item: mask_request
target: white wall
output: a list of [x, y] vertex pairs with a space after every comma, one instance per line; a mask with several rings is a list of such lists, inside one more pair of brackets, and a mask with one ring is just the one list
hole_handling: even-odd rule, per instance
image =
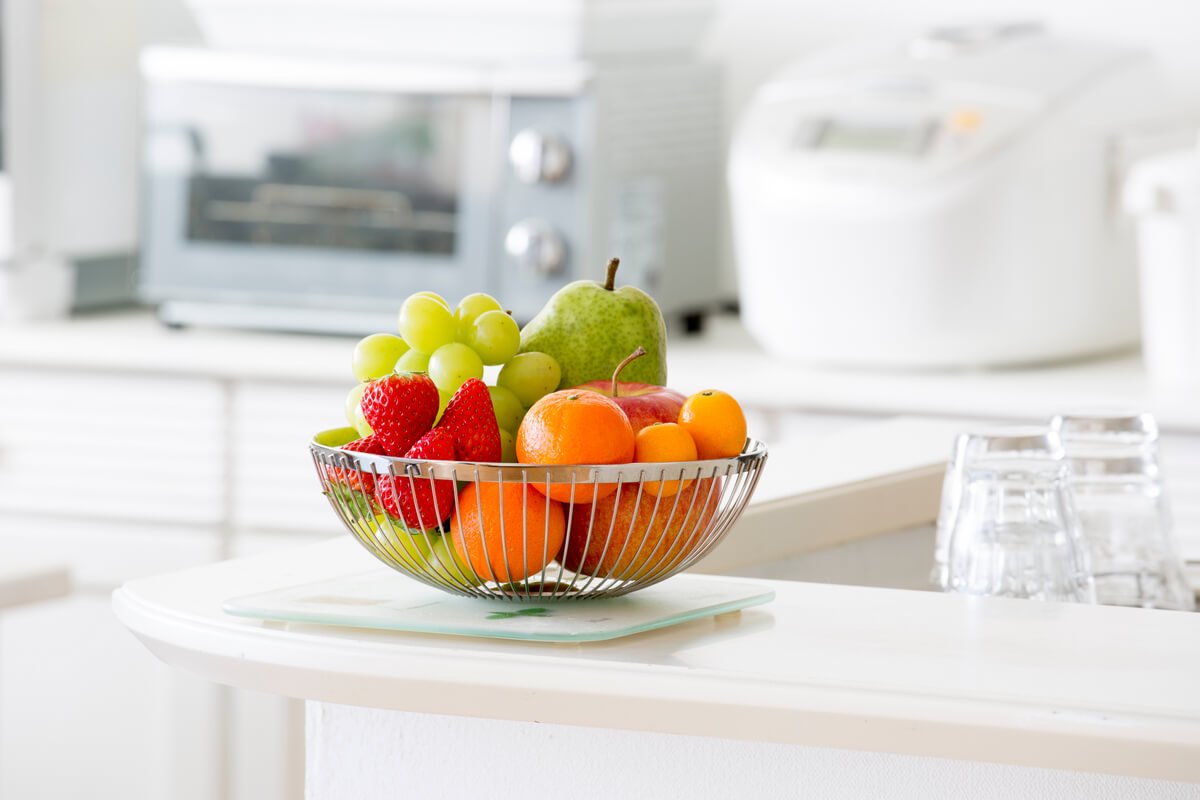
[[[745, 107], [755, 87], [788, 62], [832, 42], [865, 35], [905, 34], [946, 23], [1013, 20], [1037, 20], [1066, 35], [1099, 38], [1146, 47], [1158, 55], [1170, 80], [1183, 92], [1200, 96], [1200, 3], [1194, 0], [1004, 0], [841, 0], [831, 3], [820, 0], [715, 0], [717, 13], [704, 47], [704, 54], [722, 61], [727, 69], [725, 130], [726, 142], [740, 111]], [[734, 287], [735, 275], [727, 221], [723, 227], [723, 279], [725, 287]]]
[[137, 159], [138, 119], [136, 55], [142, 36], [140, 0], [23, 0], [34, 4], [41, 18], [35, 34], [39, 40], [40, 95], [36, 107], [38, 140], [41, 243], [72, 256], [96, 256], [128, 252], [136, 246]]

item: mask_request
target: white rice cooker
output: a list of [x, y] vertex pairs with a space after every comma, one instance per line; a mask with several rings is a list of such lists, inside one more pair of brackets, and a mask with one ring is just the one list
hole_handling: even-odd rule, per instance
[[1121, 213], [1119, 138], [1159, 109], [1165, 86], [1149, 56], [1131, 48], [1057, 38], [1032, 24], [941, 29], [909, 41], [849, 46], [794, 65], [757, 90], [734, 135], [729, 171], [740, 302], [744, 324], [769, 351], [791, 360], [896, 367], [958, 367], [1025, 363], [1078, 356], [1134, 344], [1139, 336], [1137, 286], [1130, 220]]

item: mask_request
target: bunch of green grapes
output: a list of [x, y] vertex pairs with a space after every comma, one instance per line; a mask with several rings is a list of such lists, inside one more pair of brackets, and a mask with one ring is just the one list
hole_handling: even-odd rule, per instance
[[485, 367], [501, 366], [494, 385], [489, 388], [507, 460], [515, 461], [515, 435], [526, 410], [539, 398], [556, 389], [561, 377], [560, 365], [548, 354], [533, 352], [519, 354], [521, 329], [495, 298], [479, 292], [464, 297], [452, 311], [446, 299], [432, 292], [419, 292], [409, 296], [400, 307], [397, 334], [379, 333], [368, 336], [356, 343], [351, 366], [358, 383], [346, 398], [346, 417], [364, 437], [371, 431], [361, 414], [360, 401], [365, 382], [399, 371], [426, 372], [439, 390], [442, 412], [460, 385], [470, 378], [484, 379]]

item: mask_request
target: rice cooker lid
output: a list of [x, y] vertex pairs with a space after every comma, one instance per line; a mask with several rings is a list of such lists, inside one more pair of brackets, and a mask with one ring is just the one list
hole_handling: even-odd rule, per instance
[[790, 66], [761, 88], [755, 102], [767, 102], [806, 95], [857, 90], [882, 94], [949, 89], [959, 93], [975, 91], [990, 95], [1005, 94], [1039, 105], [1050, 104], [1074, 93], [1093, 80], [1125, 63], [1146, 59], [1147, 53], [1125, 46], [1052, 36], [1040, 25], [1023, 23], [938, 28], [902, 41], [868, 41], [835, 48]]

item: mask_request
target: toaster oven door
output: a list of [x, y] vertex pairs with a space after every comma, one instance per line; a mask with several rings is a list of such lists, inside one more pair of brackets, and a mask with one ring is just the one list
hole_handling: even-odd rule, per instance
[[493, 155], [489, 96], [296, 88], [174, 80], [147, 83], [145, 111], [142, 290], [147, 301], [182, 300], [342, 309], [396, 310], [400, 299], [420, 289], [457, 297], [465, 286], [484, 286], [489, 268]]

